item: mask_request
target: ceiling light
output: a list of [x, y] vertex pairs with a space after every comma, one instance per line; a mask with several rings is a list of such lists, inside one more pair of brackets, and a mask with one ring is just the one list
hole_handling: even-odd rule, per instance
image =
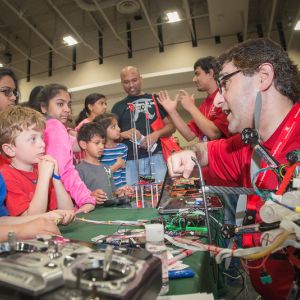
[[300, 19], [296, 24], [294, 30], [300, 30]]
[[70, 35], [68, 36], [63, 37], [63, 41], [69, 46], [75, 45], [78, 44], [78, 41], [71, 36]]
[[174, 12], [170, 12], [166, 13], [168, 20], [169, 23], [177, 22], [181, 20], [177, 11], [172, 11]]

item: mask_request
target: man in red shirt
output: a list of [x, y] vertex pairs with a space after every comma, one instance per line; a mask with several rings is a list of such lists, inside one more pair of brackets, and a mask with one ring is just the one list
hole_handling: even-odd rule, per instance
[[[280, 163], [287, 163], [286, 154], [295, 149], [300, 149], [300, 106], [299, 102], [300, 88], [299, 70], [289, 58], [286, 52], [278, 45], [267, 39], [253, 39], [237, 45], [223, 54], [219, 57], [220, 71], [217, 83], [224, 98], [223, 111], [227, 112], [230, 132], [241, 133], [244, 128], [254, 128], [254, 116], [260, 109], [260, 116], [257, 128], [261, 143], [276, 159]], [[194, 164], [191, 160], [192, 156], [196, 157], [202, 166], [209, 166], [209, 175], [247, 187], [251, 187], [251, 179], [250, 170], [253, 151], [249, 145], [244, 145], [239, 134], [228, 139], [199, 144], [195, 147], [195, 151], [185, 151], [173, 155], [168, 162], [170, 173], [174, 176], [182, 175], [187, 178], [194, 168]], [[291, 288], [294, 277], [294, 268], [286, 257], [279, 259], [271, 254], [264, 262], [256, 262], [262, 266], [254, 268], [249, 265], [249, 270], [252, 282], [257, 291], [266, 299], [286, 299], [288, 293]], [[277, 189], [277, 177], [268, 171], [259, 184], [259, 188]], [[259, 222], [259, 209], [263, 203], [260, 199], [255, 197], [256, 221]], [[262, 272], [269, 274], [273, 282], [269, 284], [262, 284]], [[261, 97], [261, 109], [257, 103], [257, 99]], [[258, 242], [254, 239], [253, 246]]]
[[[228, 122], [220, 106], [222, 99], [218, 102], [218, 91], [215, 79], [214, 78], [214, 59], [211, 55], [197, 60], [194, 65], [194, 74], [193, 81], [198, 91], [207, 92], [207, 98], [197, 107], [195, 103], [194, 95], [190, 96], [185, 90], [180, 90], [180, 92], [173, 101], [169, 98], [167, 91], [161, 91], [159, 94], [159, 101], [168, 113], [176, 127], [186, 140], [190, 141], [197, 137], [202, 141], [213, 140], [230, 136], [228, 129]], [[187, 125], [176, 109], [179, 99], [183, 108], [192, 116], [192, 120]]]

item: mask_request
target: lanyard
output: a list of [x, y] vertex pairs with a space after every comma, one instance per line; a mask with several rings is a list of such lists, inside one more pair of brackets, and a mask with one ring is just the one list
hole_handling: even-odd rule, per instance
[[[286, 145], [288, 143], [289, 139], [293, 132], [296, 128], [296, 124], [300, 122], [300, 104], [298, 103], [293, 106], [293, 107], [289, 114], [288, 120], [287, 121], [283, 129], [280, 133], [271, 151], [271, 155], [274, 157], [279, 156]], [[258, 178], [256, 184], [260, 188], [266, 176], [266, 171], [265, 170]], [[263, 168], [267, 166], [265, 162], [262, 162], [261, 167]]]

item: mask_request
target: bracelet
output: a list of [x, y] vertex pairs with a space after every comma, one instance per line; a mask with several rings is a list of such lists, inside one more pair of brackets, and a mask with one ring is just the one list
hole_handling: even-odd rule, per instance
[[52, 178], [59, 180], [61, 179], [61, 176], [59, 175], [55, 175], [57, 174], [53, 173]]

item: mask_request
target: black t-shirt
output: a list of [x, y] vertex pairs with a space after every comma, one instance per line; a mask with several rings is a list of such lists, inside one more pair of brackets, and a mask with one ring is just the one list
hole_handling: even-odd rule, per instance
[[[116, 114], [119, 118], [118, 122], [121, 129], [121, 132], [126, 131], [132, 128], [132, 122], [135, 122], [136, 126], [136, 129], [140, 131], [142, 135], [147, 136], [146, 123], [146, 116], [148, 113], [150, 126], [150, 133], [153, 132], [151, 125], [157, 118], [156, 113], [154, 102], [151, 94], [144, 94], [139, 96], [128, 96], [114, 105], [112, 109], [112, 113]], [[128, 148], [127, 160], [134, 160], [133, 149], [133, 143], [129, 140], [126, 139], [121, 142], [126, 144]], [[148, 157], [148, 153], [145, 149], [138, 147], [138, 157], [141, 158]], [[156, 101], [158, 105], [161, 117], [163, 120], [167, 115], [167, 113], [161, 105]], [[133, 115], [133, 120], [131, 121], [130, 111], [129, 108], [128, 103], [133, 103], [135, 108]], [[161, 144], [159, 139], [158, 141], [158, 146], [152, 154], [156, 154], [157, 152], [161, 151]]]

